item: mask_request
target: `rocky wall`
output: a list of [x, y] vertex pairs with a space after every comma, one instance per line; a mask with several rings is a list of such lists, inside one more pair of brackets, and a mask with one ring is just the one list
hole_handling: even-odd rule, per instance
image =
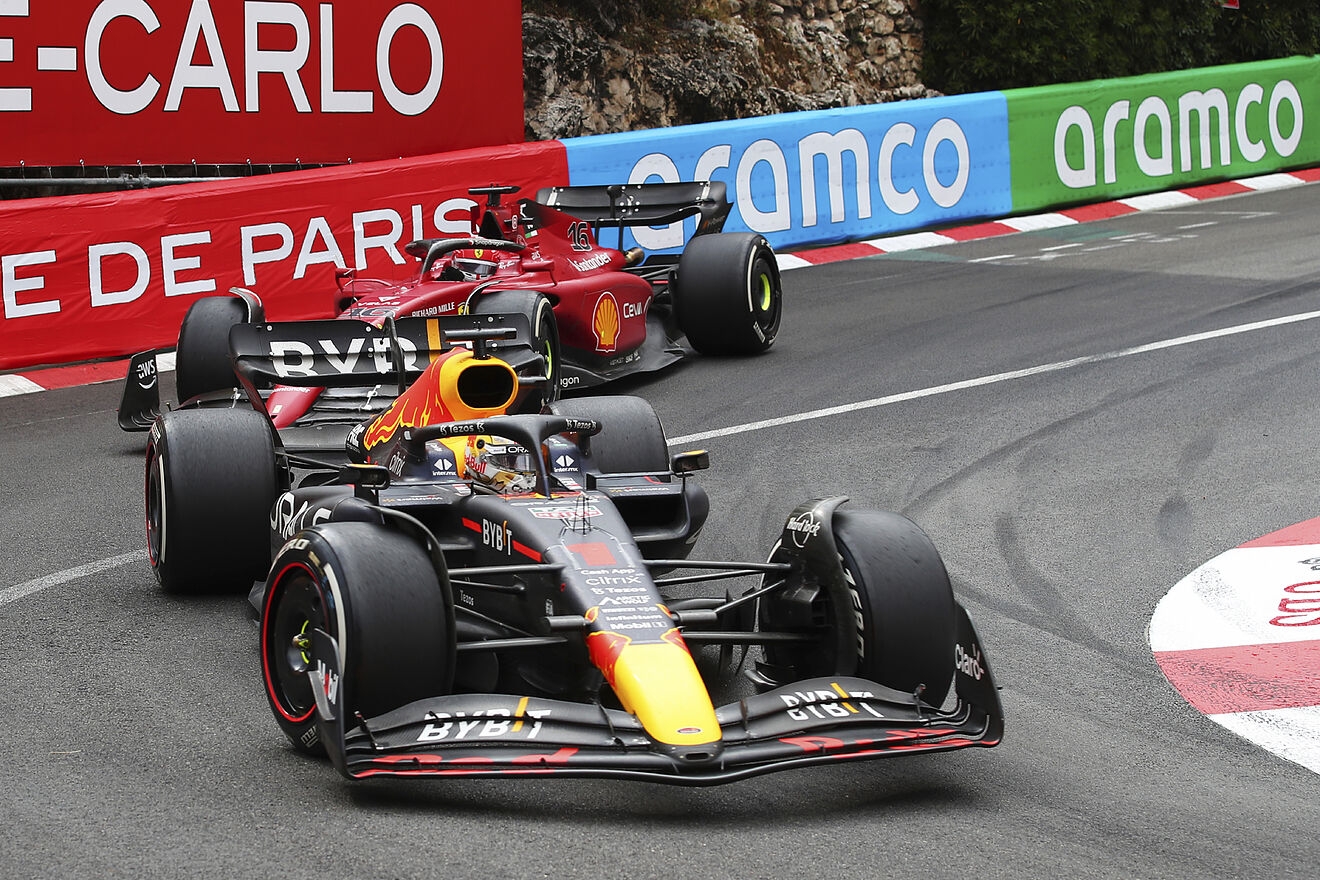
[[920, 83], [922, 31], [918, 0], [713, 0], [695, 5], [700, 12], [666, 20], [621, 22], [607, 13], [588, 15], [571, 3], [525, 2], [523, 20], [526, 139], [552, 139], [900, 100], [935, 95]]

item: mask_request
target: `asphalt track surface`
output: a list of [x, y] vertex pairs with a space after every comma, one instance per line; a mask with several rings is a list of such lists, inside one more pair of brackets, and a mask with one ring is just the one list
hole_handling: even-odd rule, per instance
[[142, 550], [141, 436], [120, 434], [113, 418], [119, 387], [109, 383], [19, 396], [0, 401], [4, 553], [0, 561], [0, 750], [0, 874], [21, 877], [814, 877], [1314, 877], [1320, 850], [1320, 778], [1208, 721], [1170, 686], [1153, 660], [1145, 629], [1161, 596], [1206, 560], [1253, 537], [1316, 516], [1317, 373], [1320, 369], [1320, 208], [1311, 186], [786, 272], [784, 331], [772, 352], [754, 360], [695, 360], [624, 389], [652, 400], [677, 446], [709, 448], [712, 515], [696, 555], [762, 558], [796, 502], [832, 493], [913, 517], [940, 546], [958, 595], [972, 613], [1001, 687], [1008, 722], [1001, 747], [794, 771], [704, 790], [599, 781], [545, 780], [346, 784], [327, 765], [295, 756], [269, 716], [260, 686], [256, 634], [241, 597], [174, 600], [156, 589]]

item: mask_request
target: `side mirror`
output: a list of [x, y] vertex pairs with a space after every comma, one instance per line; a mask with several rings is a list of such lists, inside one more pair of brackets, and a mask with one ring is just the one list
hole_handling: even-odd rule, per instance
[[710, 456], [706, 450], [696, 450], [677, 453], [672, 460], [672, 467], [674, 474], [685, 475], [700, 470], [708, 469], [710, 465]]

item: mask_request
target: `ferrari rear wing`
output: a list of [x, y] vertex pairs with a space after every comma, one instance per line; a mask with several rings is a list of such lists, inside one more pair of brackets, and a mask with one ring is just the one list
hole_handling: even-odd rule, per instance
[[308, 672], [317, 703], [317, 734], [337, 769], [350, 780], [378, 777], [502, 777], [551, 775], [614, 778], [697, 786], [721, 784], [776, 771], [838, 761], [861, 760], [999, 744], [1004, 728], [998, 693], [969, 618], [959, 609], [958, 650], [963, 658], [955, 675], [956, 706], [947, 710], [925, 704], [919, 698], [854, 676], [802, 680], [716, 709], [721, 740], [704, 746], [675, 747], [655, 742], [631, 713], [599, 705], [514, 695], [474, 694], [442, 696], [418, 701], [371, 719], [343, 717], [352, 700], [338, 664], [339, 650], [335, 640], [319, 629], [313, 633], [313, 662]]
[[720, 232], [731, 210], [725, 182], [719, 181], [699, 181], [670, 183], [646, 183], [600, 186], [573, 186], [545, 188], [538, 191], [535, 202], [586, 220], [596, 227], [659, 226], [700, 215], [696, 234]]

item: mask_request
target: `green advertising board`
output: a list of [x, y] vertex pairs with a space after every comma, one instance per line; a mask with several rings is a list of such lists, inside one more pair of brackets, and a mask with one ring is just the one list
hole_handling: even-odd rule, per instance
[[1247, 177], [1320, 163], [1320, 132], [1308, 134], [1307, 126], [1320, 126], [1320, 55], [1136, 77], [1006, 91], [1011, 149], [1013, 208], [1018, 212], [1079, 202], [1100, 201], [1217, 180]]

